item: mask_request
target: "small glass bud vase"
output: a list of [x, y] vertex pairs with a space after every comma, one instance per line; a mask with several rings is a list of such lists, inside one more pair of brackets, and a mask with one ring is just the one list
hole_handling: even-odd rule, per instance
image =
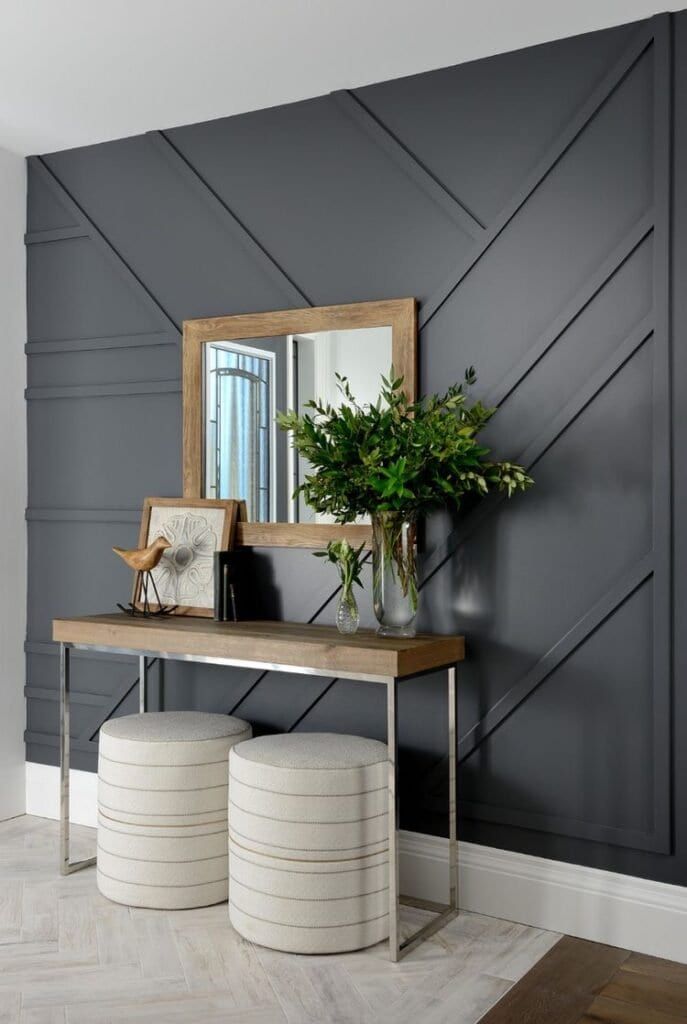
[[345, 635], [350, 635], [355, 633], [359, 627], [360, 617], [356, 599], [351, 586], [344, 585], [339, 596], [336, 617], [336, 623], [338, 631]]
[[377, 632], [380, 636], [397, 637], [413, 637], [415, 633], [414, 622], [418, 608], [418, 598], [415, 541], [416, 530], [414, 517], [395, 512], [382, 512], [372, 515], [373, 543], [373, 598], [375, 614], [379, 624]]

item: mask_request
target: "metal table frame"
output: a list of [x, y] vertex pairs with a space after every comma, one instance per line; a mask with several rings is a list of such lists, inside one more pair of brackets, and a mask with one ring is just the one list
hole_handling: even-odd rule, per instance
[[[386, 685], [387, 703], [389, 861], [389, 955], [391, 961], [396, 962], [458, 914], [457, 834], [457, 792], [456, 665], [443, 666], [447, 674], [448, 708], [449, 840], [448, 854], [449, 876], [449, 901], [442, 911], [407, 939], [401, 940], [400, 929], [399, 849], [398, 733], [398, 684], [402, 677], [336, 671], [336, 677]], [[147, 661], [151, 659], [171, 660], [319, 676], [328, 675], [323, 669], [232, 658], [216, 658], [197, 655], [177, 654], [156, 650], [143, 651], [103, 645], [60, 643], [60, 872], [66, 875], [95, 864], [95, 857], [72, 863], [70, 856], [70, 651], [75, 650], [133, 656], [139, 659], [139, 707], [141, 712], [146, 712]]]

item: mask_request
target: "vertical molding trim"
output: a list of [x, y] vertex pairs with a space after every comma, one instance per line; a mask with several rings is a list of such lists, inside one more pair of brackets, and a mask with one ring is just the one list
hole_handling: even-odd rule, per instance
[[653, 741], [654, 831], [664, 837], [664, 852], [670, 852], [672, 824], [672, 774], [673, 754], [671, 733], [672, 677], [672, 510], [671, 506], [672, 482], [671, 338], [670, 333], [671, 309], [670, 279], [671, 273], [671, 205], [672, 129], [672, 16], [664, 14], [651, 19], [654, 30], [654, 195], [655, 203], [654, 247], [653, 436], [653, 544], [654, 566], [653, 609]]

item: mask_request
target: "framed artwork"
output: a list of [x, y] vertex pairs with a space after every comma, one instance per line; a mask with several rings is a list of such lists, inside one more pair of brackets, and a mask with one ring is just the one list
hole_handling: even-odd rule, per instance
[[[162, 536], [170, 543], [152, 574], [162, 606], [176, 606], [174, 614], [214, 617], [214, 556], [216, 551], [232, 550], [236, 521], [241, 512], [240, 502], [233, 500], [147, 497], [144, 502], [139, 539], [139, 548], [144, 548]], [[133, 603], [140, 611], [143, 607], [140, 581], [134, 585]]]

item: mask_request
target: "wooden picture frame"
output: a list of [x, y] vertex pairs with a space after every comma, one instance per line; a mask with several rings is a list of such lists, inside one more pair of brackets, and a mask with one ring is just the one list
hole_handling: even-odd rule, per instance
[[[397, 299], [190, 320], [183, 323], [183, 491], [187, 499], [200, 499], [203, 491], [204, 460], [203, 411], [203, 347], [206, 343], [361, 328], [392, 327], [392, 358], [395, 372], [404, 379], [404, 387], [411, 402], [417, 399], [417, 304], [414, 298]], [[363, 524], [339, 525], [328, 524], [238, 521], [235, 546], [280, 546], [314, 548], [325, 546], [328, 541], [345, 537], [353, 544], [371, 546], [371, 527]]]
[[[218, 546], [209, 554], [210, 572], [205, 588], [212, 597], [210, 605], [204, 600], [202, 604], [177, 604], [173, 614], [213, 618], [214, 614], [214, 593], [213, 589], [214, 551], [231, 550], [234, 544], [236, 532], [236, 524], [241, 512], [241, 502], [234, 500], [179, 498], [146, 497], [143, 506], [139, 536], [139, 548], [145, 548], [151, 541], [151, 520], [155, 509], [204, 510], [224, 510]], [[137, 578], [134, 583], [132, 603], [139, 611], [144, 607], [141, 600], [141, 581]], [[162, 604], [168, 603], [165, 598], [166, 589], [158, 584]], [[203, 577], [207, 576], [205, 563], [209, 558], [203, 554]], [[151, 604], [151, 608], [158, 608], [158, 604]], [[165, 554], [160, 564], [164, 566]], [[152, 574], [160, 572], [158, 567]]]

